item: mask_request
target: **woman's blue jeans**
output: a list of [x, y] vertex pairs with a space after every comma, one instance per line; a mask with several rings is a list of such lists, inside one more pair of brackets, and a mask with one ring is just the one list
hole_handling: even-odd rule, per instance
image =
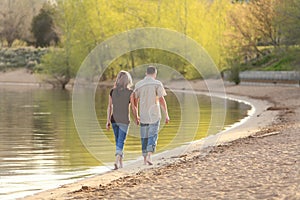
[[112, 127], [114, 132], [115, 137], [116, 149], [116, 154], [114, 155], [119, 155], [123, 157], [123, 153], [124, 145], [128, 131], [129, 124], [116, 123], [112, 123]]

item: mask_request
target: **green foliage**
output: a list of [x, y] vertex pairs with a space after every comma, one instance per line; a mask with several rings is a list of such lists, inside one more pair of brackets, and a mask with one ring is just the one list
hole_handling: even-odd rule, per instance
[[284, 37], [282, 42], [286, 45], [299, 45], [300, 43], [300, 1], [298, 0], [282, 0], [277, 2], [277, 9], [279, 13], [276, 22], [281, 28], [281, 32]]
[[300, 60], [299, 56], [300, 52], [300, 48], [298, 47], [290, 47], [290, 48], [283, 50], [278, 51], [272, 50], [270, 54], [252, 60], [246, 63], [239, 64], [239, 67], [241, 71], [251, 70], [266, 71], [286, 71], [299, 70], [300, 66]]
[[67, 71], [68, 65], [66, 57], [66, 53], [62, 50], [55, 49], [52, 49], [49, 53], [44, 56], [43, 57], [41, 62], [43, 63], [38, 67], [35, 70], [42, 72], [46, 74], [50, 74], [54, 73], [58, 75], [62, 75]]
[[34, 69], [36, 70], [34, 71], [39, 72], [48, 75], [46, 79], [47, 82], [51, 84], [55, 87], [60, 87], [64, 89], [66, 85], [69, 81], [74, 75], [74, 72], [70, 66], [70, 64], [68, 61], [67, 55], [65, 51], [64, 50], [52, 49], [49, 53], [42, 57], [41, 63], [43, 63]]
[[153, 49], [140, 49], [126, 54], [115, 60], [110, 66], [105, 73], [107, 77], [105, 78], [114, 78], [115, 74], [117, 74], [121, 69], [131, 71], [133, 72], [135, 77], [142, 78], [145, 74], [145, 70], [139, 71], [132, 67], [132, 56], [134, 59], [135, 67], [141, 66], [145, 64], [151, 63], [155, 63], [171, 67], [172, 68], [182, 74], [186, 79], [192, 79], [201, 78], [201, 77], [194, 67], [183, 58], [173, 53], [161, 50]]
[[[292, 18], [282, 15], [288, 11], [298, 16], [300, 9], [292, 9], [293, 5], [299, 5], [292, 0], [279, 0], [271, 1], [267, 0], [243, 1], [249, 3], [233, 3], [227, 0], [212, 1], [202, 0], [183, 0], [146, 1], [134, 0], [125, 1], [119, 0], [110, 1], [102, 0], [91, 0], [87, 1], [77, 0], [57, 0], [55, 23], [60, 29], [62, 33], [61, 42], [64, 54], [64, 72], [68, 72], [68, 76], [73, 77], [85, 58], [98, 44], [115, 35], [134, 28], [151, 27], [158, 27], [167, 28], [185, 34], [193, 39], [205, 49], [219, 68], [223, 70], [228, 66], [234, 76], [234, 82], [239, 83], [237, 72], [244, 69], [264, 68], [287, 69], [291, 66], [294, 58], [290, 59], [272, 53], [275, 48], [282, 52], [286, 47], [284, 41], [289, 38], [287, 33], [292, 28], [285, 28], [296, 22], [297, 17]], [[136, 71], [135, 67], [148, 63], [160, 63], [172, 67], [184, 75], [188, 80], [201, 77], [192, 65], [177, 55], [154, 49], [129, 52], [116, 59], [103, 74], [102, 79], [113, 79], [121, 69]], [[52, 55], [44, 66], [53, 66], [53, 70], [49, 72], [63, 76], [55, 66], [56, 57]], [[266, 53], [262, 47], [269, 48]]]
[[252, 63], [253, 66], [260, 66], [268, 64], [271, 60], [272, 62], [272, 56], [270, 55], [265, 55], [264, 57], [263, 55], [261, 59], [258, 59], [253, 62]]
[[291, 56], [292, 60], [291, 63], [293, 70], [300, 71], [300, 46], [295, 46], [297, 47], [291, 47], [287, 53]]
[[276, 0], [272, 1], [266, 0], [257, 0], [246, 3], [238, 3], [233, 5], [228, 15], [228, 28], [225, 34], [225, 41], [224, 45], [231, 51], [224, 51], [228, 60], [233, 61], [239, 60], [239, 64], [240, 70], [294, 70], [299, 68], [300, 63], [297, 61], [299, 56], [293, 49], [296, 48], [300, 41], [300, 19], [300, 1], [296, 0]]
[[278, 53], [273, 55], [273, 60], [275, 60], [276, 61], [270, 64], [272, 65], [267, 65], [263, 67], [262, 66], [262, 70], [271, 71], [284, 71], [299, 70], [300, 62], [299, 56], [300, 50], [299, 48], [292, 48], [280, 53]]
[[[62, 36], [61, 40], [67, 57], [70, 69], [73, 73], [77, 70], [84, 59], [95, 46], [110, 37], [122, 32], [139, 27], [160, 27], [178, 31], [187, 35], [195, 40], [206, 49], [214, 61], [220, 66], [225, 64], [222, 54], [223, 49], [221, 41], [222, 39], [222, 34], [225, 29], [225, 17], [229, 3], [225, 0], [211, 3], [204, 0], [200, 1], [196, 0], [182, 2], [182, 0], [150, 1], [143, 1], [135, 0], [125, 1], [117, 0], [113, 1], [97, 0], [82, 1], [80, 0], [58, 0], [57, 15], [55, 21], [62, 31]], [[114, 78], [120, 69], [132, 69], [137, 66], [148, 62], [161, 63], [173, 67], [190, 79], [201, 77], [193, 67], [177, 55], [173, 55], [157, 50], [153, 50], [148, 52], [144, 51], [129, 53], [118, 58], [106, 71], [102, 78], [109, 79]]]

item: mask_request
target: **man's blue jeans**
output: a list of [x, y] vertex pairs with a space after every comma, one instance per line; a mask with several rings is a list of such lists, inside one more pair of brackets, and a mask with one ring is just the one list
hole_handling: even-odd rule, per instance
[[119, 155], [123, 157], [123, 153], [124, 145], [128, 131], [129, 124], [116, 123], [112, 123], [112, 127], [114, 132], [115, 137], [116, 149], [116, 155]]
[[159, 126], [160, 125], [160, 121], [155, 122], [157, 123], [149, 124], [145, 124], [141, 123], [140, 125], [140, 129], [142, 148], [142, 152], [143, 156], [146, 156], [148, 152], [155, 152], [156, 147], [157, 143]]

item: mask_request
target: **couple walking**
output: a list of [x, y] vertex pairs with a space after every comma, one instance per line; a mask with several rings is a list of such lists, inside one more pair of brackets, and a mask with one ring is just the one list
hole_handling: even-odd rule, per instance
[[116, 160], [114, 165], [115, 169], [122, 168], [123, 150], [125, 141], [128, 131], [130, 120], [130, 106], [137, 125], [140, 125], [140, 134], [141, 138], [142, 154], [144, 158], [144, 164], [153, 165], [151, 158], [156, 148], [161, 116], [160, 105], [166, 116], [165, 122], [169, 123], [169, 118], [166, 101], [165, 100], [166, 93], [161, 81], [156, 80], [157, 70], [154, 66], [149, 66], [146, 71], [146, 75], [144, 79], [136, 83], [134, 90], [130, 89], [132, 85], [132, 79], [129, 73], [125, 71], [119, 72], [113, 88], [110, 92], [107, 113], [107, 120], [106, 127], [109, 131], [111, 125], [115, 134], [116, 152]]

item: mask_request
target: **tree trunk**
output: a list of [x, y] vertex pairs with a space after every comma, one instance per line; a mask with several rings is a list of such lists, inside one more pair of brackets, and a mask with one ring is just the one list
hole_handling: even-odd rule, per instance
[[15, 41], [13, 40], [7, 40], [7, 43], [9, 48], [12, 47], [13, 42]]

